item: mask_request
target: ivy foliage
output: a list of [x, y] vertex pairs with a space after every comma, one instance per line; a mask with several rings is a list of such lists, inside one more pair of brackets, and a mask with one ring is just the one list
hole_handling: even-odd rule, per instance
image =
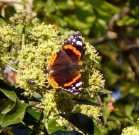
[[[9, 23], [0, 26], [1, 36], [0, 34], [1, 44], [1, 69], [2, 73], [1, 76], [1, 80], [4, 85], [5, 89], [1, 89], [1, 93], [3, 93], [6, 97], [1, 97], [2, 102], [3, 106], [1, 108], [1, 128], [3, 133], [8, 126], [12, 127], [11, 128], [10, 132], [16, 133], [16, 129], [22, 126], [26, 132], [30, 132], [33, 134], [40, 133], [48, 134], [52, 134], [61, 130], [66, 130], [70, 132], [83, 134], [84, 133], [95, 134], [94, 125], [99, 128], [98, 130], [102, 128], [98, 120], [99, 116], [101, 115], [100, 110], [100, 105], [96, 103], [92, 103], [97, 99], [94, 98], [95, 94], [102, 90], [104, 87], [104, 80], [102, 75], [99, 71], [95, 66], [99, 64], [99, 57], [95, 48], [83, 39], [85, 52], [82, 61], [85, 62], [84, 67], [81, 71], [83, 84], [83, 89], [78, 95], [74, 95], [65, 91], [56, 89], [51, 86], [47, 79], [49, 75], [49, 71], [47, 70], [47, 66], [53, 54], [59, 51], [62, 46], [62, 42], [68, 38], [74, 31], [65, 32], [63, 33], [55, 29], [53, 25], [40, 22], [37, 18], [30, 13], [25, 12], [18, 13], [11, 17]], [[82, 103], [74, 102], [78, 99], [82, 99]], [[12, 85], [11, 89], [8, 85]], [[32, 127], [28, 127], [31, 123]], [[73, 125], [72, 127], [70, 124], [71, 122]], [[15, 127], [12, 126], [14, 123]], [[90, 102], [90, 104], [86, 103]], [[18, 123], [20, 126], [18, 127]]]
[[[40, 128], [33, 128], [33, 134], [37, 131], [48, 133], [44, 130], [46, 129], [51, 134], [84, 134], [77, 129], [67, 129], [66, 125], [72, 125], [67, 121], [71, 118], [66, 119], [59, 115], [59, 117], [55, 114], [60, 112], [55, 108], [57, 107], [62, 113], [67, 109], [73, 113], [79, 112], [86, 115], [86, 114], [92, 118], [94, 123], [94, 134], [100, 135], [102, 131], [106, 134], [111, 134], [115, 135], [120, 134], [135, 134], [134, 131], [138, 131], [138, 125], [137, 120], [139, 112], [138, 110], [139, 100], [138, 82], [139, 74], [138, 69], [139, 63], [138, 54], [139, 16], [138, 0], [58, 0], [41, 0], [32, 2], [32, 12], [39, 18], [40, 22], [34, 21], [35, 26], [27, 20], [33, 20], [34, 16], [28, 18], [25, 22], [27, 24], [26, 29], [25, 48], [23, 51], [20, 47], [24, 38], [23, 31], [24, 33], [24, 23], [22, 17], [17, 15], [17, 19], [13, 19], [12, 24], [8, 21], [10, 16], [14, 16], [15, 10], [24, 9], [28, 3], [24, 0], [24, 5], [15, 3], [7, 7], [5, 18], [0, 17], [0, 25], [5, 25], [5, 27], [0, 27], [7, 32], [0, 35], [3, 35], [3, 41], [0, 40], [0, 57], [1, 71], [3, 71], [7, 65], [7, 64], [17, 70], [19, 75], [18, 84], [23, 90], [14, 90], [18, 96], [19, 100], [23, 99], [25, 101], [36, 100], [40, 103], [35, 106], [43, 108], [45, 116], [49, 115], [49, 110], [53, 109], [55, 113], [51, 114], [50, 119], [44, 118], [45, 124], [40, 123]], [[44, 90], [49, 89], [49, 82], [45, 84], [45, 76], [38, 67], [40, 67], [42, 71], [44, 69], [42, 65], [46, 66], [47, 60], [45, 61], [46, 57], [42, 57], [50, 52], [57, 51], [61, 46], [62, 41], [70, 35], [70, 32], [65, 33], [65, 31], [70, 31], [71, 29], [75, 31], [79, 31], [84, 35], [87, 50], [92, 51], [90, 56], [87, 53], [83, 60], [87, 63], [85, 69], [82, 73], [84, 77], [85, 86], [92, 95], [88, 97], [88, 92], [84, 91], [82, 95], [79, 95], [80, 100], [76, 100], [71, 96], [67, 95], [63, 92], [58, 94], [53, 91], [51, 94], [43, 96]], [[41, 116], [41, 111], [32, 109], [33, 108], [28, 107], [23, 121], [28, 124], [33, 125], [42, 121]], [[98, 109], [93, 109], [98, 105], [93, 102], [96, 97], [95, 91], [99, 92], [103, 105], [102, 112], [104, 117], [100, 116], [105, 127], [103, 131], [95, 122], [94, 117], [97, 118], [94, 114], [98, 114]], [[52, 26], [52, 32], [55, 29], [61, 32], [59, 36], [59, 32], [54, 36], [56, 45], [51, 42], [52, 36], [49, 41], [51, 45], [56, 47], [56, 50], [51, 50], [47, 48], [49, 52], [45, 52], [45, 45], [49, 45], [43, 40], [52, 35], [50, 34], [46, 34], [45, 29]], [[99, 85], [100, 72], [103, 73], [106, 81], [106, 85], [104, 91], [98, 91]], [[30, 127], [21, 123], [19, 125], [14, 127], [14, 132], [21, 131], [21, 127], [24, 127], [25, 131], [30, 132]], [[101, 63], [96, 64], [96, 50], [90, 48], [90, 44], [93, 44], [101, 56]], [[90, 68], [93, 59], [93, 71], [95, 75], [89, 74]], [[22, 55], [16, 54], [16, 48], [20, 51]], [[20, 61], [19, 65], [17, 67], [17, 56]], [[58, 100], [59, 95], [66, 95]], [[21, 96], [20, 93], [24, 93], [27, 97]], [[32, 82], [31, 86], [26, 82], [26, 78], [28, 82]], [[61, 105], [65, 100], [70, 102], [66, 102], [61, 107]], [[66, 103], [68, 103], [72, 106], [67, 107]], [[31, 92], [34, 92], [31, 97], [29, 96]], [[45, 106], [50, 106], [49, 109], [43, 107]], [[27, 65], [25, 58], [30, 56], [27, 60]], [[49, 59], [51, 55], [50, 53], [47, 57]], [[30, 64], [33, 60], [34, 65]], [[89, 108], [88, 104], [93, 105]], [[12, 47], [12, 51], [8, 50]], [[2, 76], [0, 80], [4, 80]], [[90, 99], [87, 101], [83, 99]], [[5, 99], [7, 97], [1, 97]]]

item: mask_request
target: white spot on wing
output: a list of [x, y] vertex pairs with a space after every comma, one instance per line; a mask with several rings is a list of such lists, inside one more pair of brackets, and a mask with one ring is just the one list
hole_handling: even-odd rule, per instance
[[82, 46], [82, 42], [80, 41], [76, 41], [76, 44], [80, 46]]
[[81, 36], [77, 36], [80, 38], [81, 40]]
[[82, 90], [81, 86], [78, 90]]
[[73, 39], [72, 42], [75, 42], [77, 40]]
[[76, 84], [76, 87], [78, 87], [82, 85], [82, 82], [80, 82]]
[[77, 88], [73, 87], [71, 88], [74, 90]]

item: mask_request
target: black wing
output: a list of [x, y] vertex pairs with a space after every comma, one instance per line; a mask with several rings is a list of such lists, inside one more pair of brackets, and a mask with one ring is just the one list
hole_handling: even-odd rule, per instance
[[78, 70], [74, 68], [72, 68], [73, 63], [72, 62], [68, 55], [62, 50], [58, 51], [60, 52], [57, 52], [56, 56], [57, 54], [57, 56], [54, 61], [53, 66], [52, 64], [50, 68], [49, 66], [50, 70], [50, 73], [48, 79], [49, 81], [53, 86], [52, 81], [54, 81], [58, 84], [58, 87], [63, 87], [64, 85], [65, 84], [71, 81], [72, 81], [72, 80], [77, 74]]

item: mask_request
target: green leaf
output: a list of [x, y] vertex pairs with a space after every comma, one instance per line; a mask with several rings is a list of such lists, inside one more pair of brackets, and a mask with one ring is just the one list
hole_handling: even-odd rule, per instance
[[105, 21], [99, 18], [100, 17], [96, 15], [96, 19], [94, 21], [92, 25], [91, 31], [94, 33], [92, 34], [96, 36], [94, 37], [99, 37], [105, 35], [107, 31], [107, 25]]
[[16, 31], [20, 34], [22, 34], [24, 26], [20, 24], [19, 24], [17, 25], [16, 26]]
[[6, 25], [7, 23], [6, 22], [2, 16], [0, 16], [0, 25]]
[[117, 25], [120, 26], [129, 26], [127, 25], [135, 26], [139, 25], [139, 20], [138, 20], [134, 18], [132, 18], [128, 16], [124, 16], [122, 19], [117, 22]]
[[[63, 2], [57, 1], [56, 3], [57, 7], [61, 10], [72, 10], [74, 8], [74, 4], [72, 3], [67, 2], [69, 1], [65, 2], [65, 0]], [[51, 1], [52, 0], [50, 0], [50, 1]]]
[[75, 9], [74, 14], [67, 17], [65, 17], [66, 22], [68, 23], [70, 27], [74, 28], [78, 28], [79, 31], [85, 35], [88, 35], [90, 31], [90, 29], [92, 26], [92, 24], [95, 19], [94, 15], [93, 17], [93, 12], [91, 4], [87, 3], [83, 1], [77, 2], [79, 1], [75, 2]]
[[86, 100], [80, 99], [76, 99], [74, 100], [75, 104], [80, 104], [84, 105], [82, 104], [86, 105], [99, 106], [101, 105], [98, 103], [93, 102]]
[[103, 0], [89, 0], [89, 3], [92, 4], [93, 8], [94, 6], [98, 11], [98, 9], [104, 11], [102, 12], [107, 12], [105, 13], [110, 15], [109, 16], [120, 11], [120, 8], [114, 5]]
[[43, 98], [42, 97], [39, 93], [35, 92], [31, 95], [37, 100], [39, 101]]
[[5, 115], [7, 113], [13, 109], [15, 105], [15, 102], [12, 101], [8, 99], [4, 100], [6, 99], [0, 99], [0, 105], [1, 103], [0, 109], [0, 113]]
[[78, 132], [73, 130], [74, 131], [64, 131], [60, 130], [51, 134], [52, 135], [82, 135], [82, 134]]
[[35, 111], [36, 110], [31, 109], [30, 108], [27, 112], [31, 115], [36, 119], [39, 120], [40, 116], [40, 113]]
[[2, 120], [1, 127], [6, 127], [12, 124], [14, 124], [22, 122], [22, 121], [24, 117], [25, 111], [28, 105], [29, 104], [23, 103], [17, 99], [16, 102], [16, 104], [14, 110], [9, 113], [4, 115]]
[[127, 116], [131, 117], [131, 114], [135, 106], [133, 102], [132, 104], [127, 105], [125, 108], [125, 112]]
[[12, 130], [14, 134], [12, 135], [31, 135], [32, 131], [31, 128], [27, 127], [23, 125], [21, 126], [16, 126], [18, 127], [14, 126], [16, 127], [13, 126]]
[[15, 102], [17, 97], [15, 92], [10, 90], [2, 89], [0, 87], [0, 91], [7, 97], [11, 100]]
[[108, 118], [110, 115], [109, 107], [108, 107], [107, 103], [105, 103], [103, 111], [103, 117], [104, 115], [103, 119], [104, 117], [104, 123], [106, 123]]
[[34, 125], [37, 124], [40, 118], [40, 114], [41, 116], [40, 112], [36, 112], [34, 109], [30, 108], [29, 108], [26, 113], [25, 115], [24, 122], [28, 124]]
[[85, 133], [87, 133], [93, 135], [94, 133], [94, 123], [92, 119], [85, 115], [80, 113], [70, 113], [69, 115], [61, 114], [61, 116], [68, 120], [70, 122], [74, 125], [79, 129]]
[[48, 129], [47, 130], [49, 134], [53, 133], [59, 130], [64, 130], [65, 128], [65, 126], [60, 126], [56, 121], [56, 119], [50, 119], [48, 122]]
[[106, 94], [111, 94], [113, 93], [109, 90], [104, 88], [105, 89], [102, 89], [101, 93]]
[[[0, 113], [0, 125], [1, 125], [3, 117], [5, 117], [3, 116], [5, 115]], [[1, 127], [0, 126], [0, 128], [1, 128]]]
[[99, 128], [95, 123], [94, 125], [94, 135], [103, 135], [103, 134]]

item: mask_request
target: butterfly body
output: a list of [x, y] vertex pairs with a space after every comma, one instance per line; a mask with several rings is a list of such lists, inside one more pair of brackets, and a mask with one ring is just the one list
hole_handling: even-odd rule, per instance
[[79, 65], [80, 57], [81, 59], [82, 42], [82, 38], [80, 33], [78, 32], [76, 32], [66, 40], [62, 46], [62, 49], [61, 49], [56, 53], [53, 55], [50, 61], [48, 66], [49, 74], [48, 80], [52, 86], [56, 88], [60, 88], [67, 91], [72, 93], [75, 95], [79, 93], [81, 91], [82, 87], [82, 83], [80, 80], [81, 76], [80, 72], [81, 66]]

